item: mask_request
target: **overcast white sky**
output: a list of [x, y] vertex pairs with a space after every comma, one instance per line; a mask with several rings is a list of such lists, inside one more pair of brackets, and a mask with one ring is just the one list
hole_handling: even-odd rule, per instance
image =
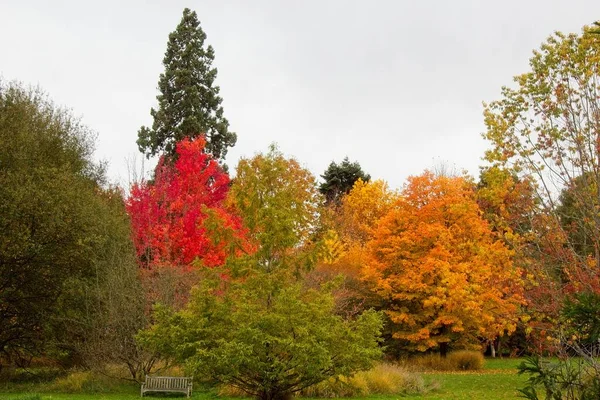
[[480, 135], [483, 130], [482, 102], [498, 99], [501, 86], [511, 84], [513, 76], [527, 71], [530, 54], [552, 31], [579, 32], [582, 26], [600, 18], [600, 0], [410, 1], [224, 1], [124, 1], [0, 0], [0, 75], [5, 80], [17, 80], [42, 87], [58, 105], [67, 106], [98, 134], [97, 157], [109, 161], [109, 174], [113, 182], [126, 183], [128, 179], [127, 159], [137, 154], [138, 166], [142, 159], [135, 143], [140, 125], [151, 125], [150, 108], [156, 104], [156, 89], [169, 32], [174, 30], [186, 6], [196, 11], [213, 48], [225, 113], [238, 137], [238, 144], [228, 152], [227, 163], [234, 168], [240, 156], [251, 156], [276, 141], [284, 153], [295, 157], [316, 175], [320, 175], [332, 160], [339, 161], [346, 155], [359, 162], [368, 174], [388, 181], [392, 187], [400, 187], [406, 178], [442, 163], [477, 175], [486, 144]]

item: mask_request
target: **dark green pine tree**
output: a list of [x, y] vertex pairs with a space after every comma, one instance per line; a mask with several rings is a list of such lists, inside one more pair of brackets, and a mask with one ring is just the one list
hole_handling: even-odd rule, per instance
[[213, 85], [218, 71], [212, 66], [214, 51], [212, 47], [204, 45], [206, 35], [201, 28], [196, 12], [186, 8], [181, 21], [174, 32], [170, 33], [163, 64], [166, 70], [160, 75], [158, 86], [160, 93], [157, 97], [158, 109], [151, 108], [151, 114], [154, 119], [152, 129], [144, 126], [139, 129], [137, 143], [140, 151], [151, 157], [162, 151], [168, 156], [174, 156], [176, 143], [186, 137], [194, 138], [204, 133], [207, 141], [206, 151], [212, 154], [216, 159], [223, 160], [229, 147], [235, 145], [238, 136], [229, 130], [229, 123], [223, 115], [222, 99], [219, 95], [220, 87]]
[[354, 184], [359, 178], [365, 182], [370, 180], [370, 175], [364, 172], [358, 162], [350, 162], [347, 156], [339, 165], [334, 162], [332, 162], [321, 177], [325, 180], [319, 187], [319, 192], [325, 196], [327, 204], [338, 203], [343, 195], [348, 193], [352, 188]]

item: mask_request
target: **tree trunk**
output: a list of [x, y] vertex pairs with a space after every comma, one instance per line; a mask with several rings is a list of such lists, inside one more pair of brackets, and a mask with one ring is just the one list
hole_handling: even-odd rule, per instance
[[446, 358], [448, 351], [448, 344], [447, 342], [443, 342], [439, 344], [440, 348], [440, 354], [442, 358]]
[[496, 357], [496, 351], [494, 343], [494, 340], [492, 340], [491, 339], [490, 344], [491, 357], [494, 358]]

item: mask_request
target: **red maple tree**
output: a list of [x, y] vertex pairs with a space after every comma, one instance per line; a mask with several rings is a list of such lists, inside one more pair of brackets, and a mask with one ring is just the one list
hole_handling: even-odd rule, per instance
[[225, 202], [230, 182], [229, 176], [211, 156], [204, 151], [206, 140], [200, 137], [193, 140], [185, 139], [179, 142], [176, 147], [177, 158], [174, 162], [162, 156], [156, 168], [154, 180], [133, 185], [127, 203], [127, 210], [131, 218], [134, 242], [140, 266], [144, 268], [151, 268], [158, 265], [184, 266], [199, 265], [209, 267], [222, 266], [229, 255], [250, 249], [241, 219], [232, 207]]

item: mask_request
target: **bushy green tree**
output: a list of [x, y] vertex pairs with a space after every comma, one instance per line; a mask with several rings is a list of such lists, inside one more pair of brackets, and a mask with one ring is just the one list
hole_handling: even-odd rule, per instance
[[142, 342], [164, 355], [172, 356], [196, 376], [208, 377], [219, 383], [233, 386], [260, 399], [269, 400], [284, 399], [305, 388], [337, 375], [349, 375], [356, 371], [369, 369], [382, 353], [377, 341], [383, 325], [380, 314], [369, 310], [353, 321], [345, 320], [333, 313], [333, 298], [327, 289], [308, 290], [300, 283], [291, 283], [279, 273], [259, 272], [242, 281], [227, 283], [218, 280], [207, 280], [193, 292], [191, 300], [186, 309], [174, 314], [165, 309], [159, 309], [155, 315], [157, 323], [139, 337]]
[[[143, 308], [138, 308], [138, 314], [131, 313], [139, 290], [133, 248], [131, 243], [129, 226], [120, 191], [106, 188], [103, 168], [92, 161], [94, 135], [67, 111], [59, 109], [39, 90], [27, 89], [18, 84], [0, 84], [0, 352], [3, 360], [15, 360], [37, 354], [61, 354], [69, 356], [87, 354], [92, 338], [105, 336], [115, 310], [108, 302], [120, 299], [127, 305], [131, 319], [143, 317]], [[145, 324], [136, 322], [134, 328], [122, 335], [130, 337]], [[105, 297], [112, 292], [113, 298]]]
[[222, 99], [219, 95], [220, 88], [215, 85], [217, 70], [212, 64], [215, 56], [213, 48], [205, 45], [206, 35], [202, 29], [196, 13], [187, 8], [183, 12], [183, 16], [175, 31], [170, 34], [163, 63], [166, 70], [159, 77], [158, 88], [161, 93], [157, 96], [158, 109], [151, 108], [153, 123], [151, 128], [143, 126], [138, 132], [138, 144], [140, 151], [149, 156], [154, 156], [163, 151], [169, 156], [174, 157], [176, 144], [185, 137], [192, 138], [202, 134], [206, 136], [206, 151], [221, 160], [225, 157], [228, 148], [235, 145], [237, 138], [235, 133], [229, 131], [229, 123], [223, 114]]
[[321, 177], [325, 180], [319, 187], [319, 191], [325, 196], [327, 203], [335, 203], [337, 204], [343, 195], [349, 193], [355, 182], [360, 179], [365, 182], [370, 181], [370, 175], [364, 172], [358, 162], [350, 162], [347, 156], [340, 164], [332, 162]]
[[96, 198], [102, 172], [91, 160], [93, 138], [90, 132], [68, 113], [58, 109], [38, 90], [28, 90], [17, 84], [1, 84], [0, 89], [0, 233], [0, 351], [10, 358], [40, 350], [40, 344], [47, 336], [46, 329], [49, 315], [55, 315], [57, 300], [62, 292], [64, 281], [73, 276], [80, 276], [90, 271], [91, 261], [89, 255], [97, 241], [94, 229]]

